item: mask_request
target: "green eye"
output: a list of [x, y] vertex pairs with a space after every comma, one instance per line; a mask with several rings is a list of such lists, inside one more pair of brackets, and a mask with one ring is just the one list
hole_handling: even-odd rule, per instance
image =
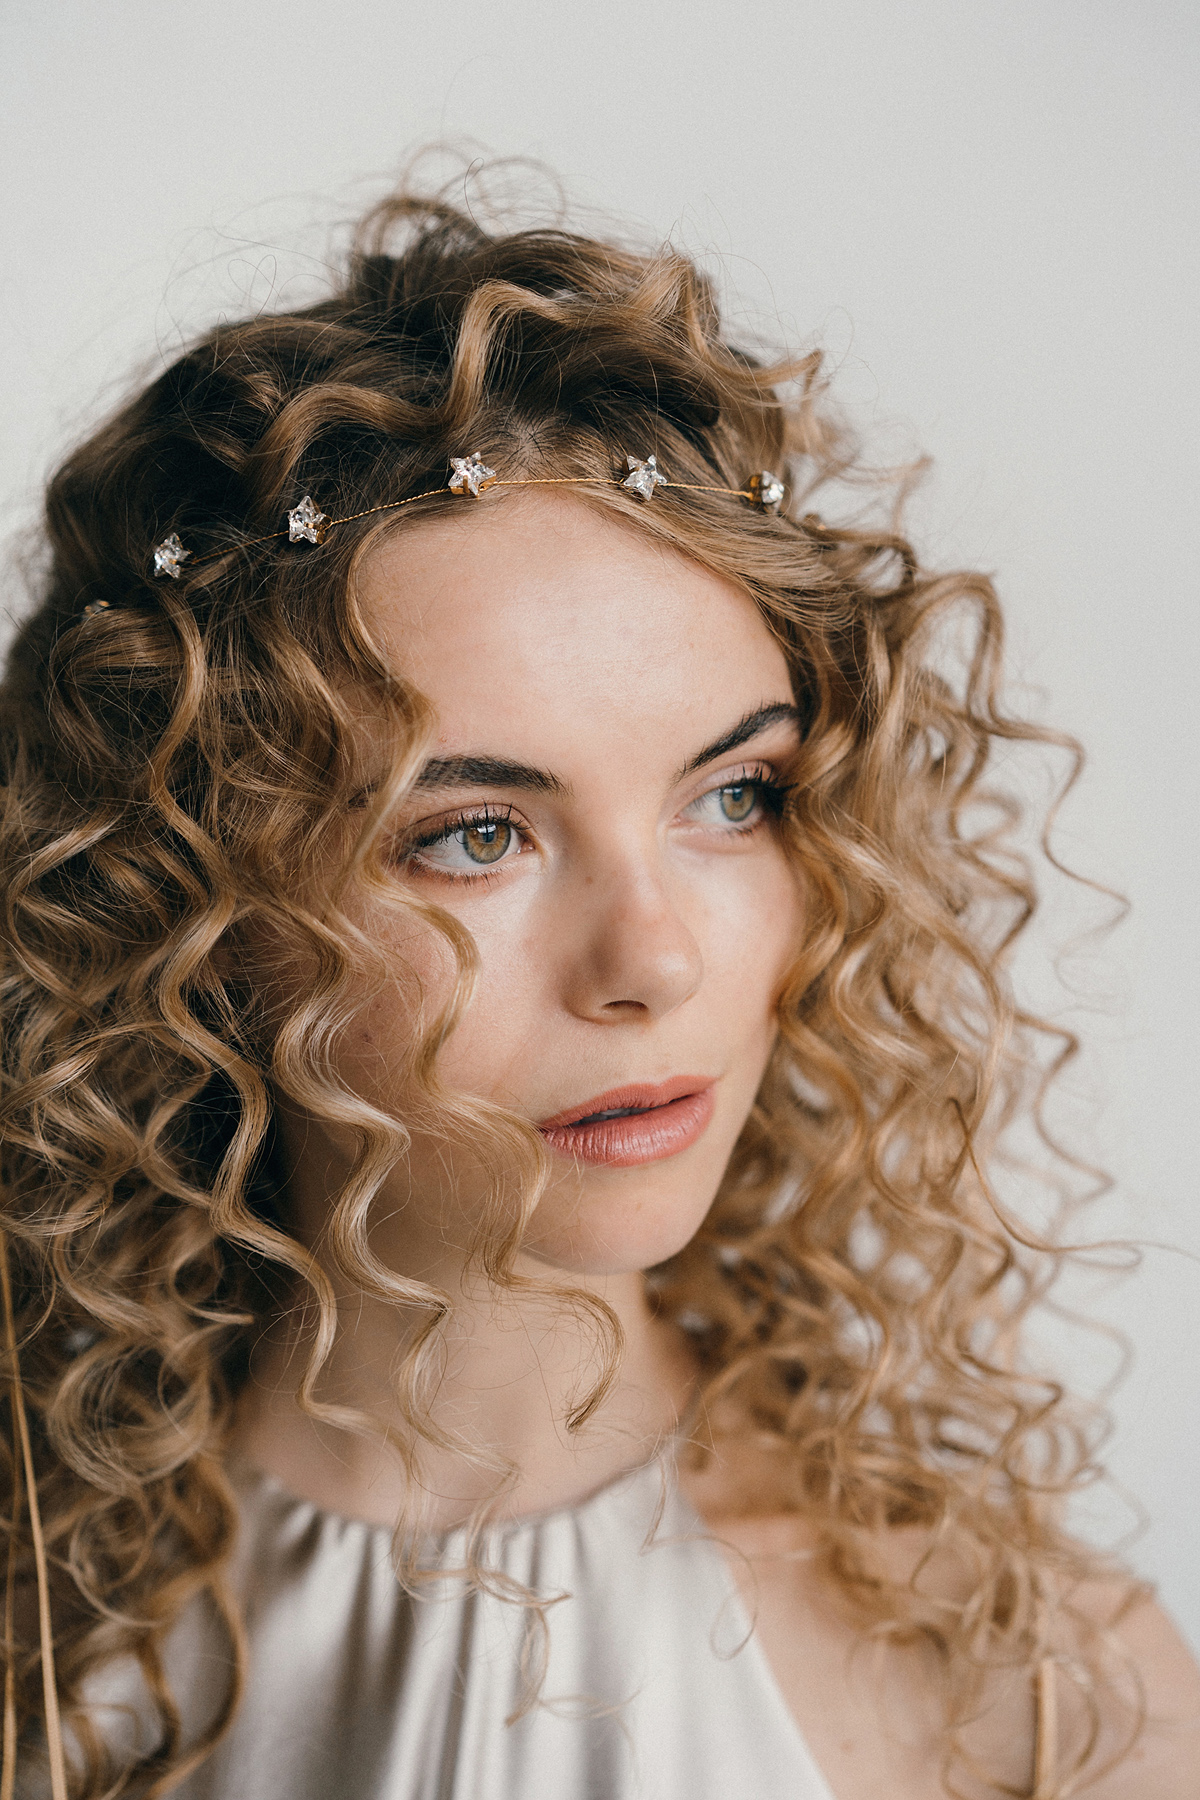
[[766, 778], [742, 777], [710, 789], [687, 808], [687, 816], [697, 823], [721, 832], [729, 824], [752, 831], [775, 811], [774, 799], [779, 790]]
[[463, 826], [455, 835], [459, 838], [468, 857], [472, 862], [484, 865], [495, 863], [501, 859], [510, 846], [513, 836], [512, 824], [504, 820], [479, 820]]
[[739, 783], [719, 789], [719, 802], [723, 816], [731, 822], [739, 823], [745, 821], [753, 812], [759, 801], [759, 789], [756, 783]]
[[522, 841], [520, 828], [505, 818], [486, 812], [478, 815], [462, 818], [436, 834], [413, 843], [409, 852], [412, 865], [435, 869], [449, 876], [466, 878], [479, 871], [516, 858], [510, 852], [520, 853]]

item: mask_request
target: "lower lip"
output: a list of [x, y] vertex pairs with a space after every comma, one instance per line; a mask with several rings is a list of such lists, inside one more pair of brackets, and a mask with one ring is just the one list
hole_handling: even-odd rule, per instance
[[642, 1112], [623, 1117], [544, 1129], [542, 1135], [550, 1148], [577, 1161], [597, 1166], [631, 1167], [669, 1158], [692, 1146], [701, 1136], [712, 1118], [715, 1102], [711, 1087]]

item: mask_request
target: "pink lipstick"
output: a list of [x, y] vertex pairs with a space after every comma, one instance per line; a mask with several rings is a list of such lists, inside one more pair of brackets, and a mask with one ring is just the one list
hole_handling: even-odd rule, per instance
[[540, 1123], [539, 1129], [550, 1148], [577, 1161], [603, 1166], [630, 1167], [671, 1157], [694, 1144], [706, 1129], [715, 1107], [712, 1078], [683, 1076], [657, 1084], [631, 1084], [602, 1093]]

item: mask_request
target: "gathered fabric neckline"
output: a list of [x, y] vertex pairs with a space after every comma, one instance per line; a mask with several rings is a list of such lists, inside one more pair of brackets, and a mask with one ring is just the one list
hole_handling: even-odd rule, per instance
[[[674, 1438], [653, 1455], [608, 1477], [577, 1500], [556, 1504], [541, 1510], [484, 1520], [480, 1530], [490, 1540], [501, 1539], [562, 1521], [578, 1519], [616, 1493], [656, 1475], [665, 1501], [669, 1492], [691, 1513], [697, 1529], [705, 1530], [702, 1519], [681, 1495], [674, 1470]], [[296, 1493], [285, 1480], [243, 1455], [229, 1457], [226, 1465], [236, 1493], [244, 1502], [257, 1493], [270, 1494], [278, 1505], [293, 1509], [304, 1509], [333, 1528], [376, 1534], [392, 1542], [395, 1528]], [[469, 1519], [452, 1525], [429, 1529], [421, 1534], [420, 1542], [432, 1548], [444, 1546], [473, 1530]]]
[[[248, 1648], [246, 1691], [230, 1728], [213, 1753], [177, 1789], [183, 1800], [391, 1800], [834, 1800], [766, 1659], [722, 1548], [677, 1487], [673, 1442], [574, 1503], [471, 1528], [461, 1524], [414, 1543], [415, 1579], [397, 1579], [392, 1530], [293, 1494], [280, 1479], [243, 1459], [229, 1465], [242, 1514], [230, 1581], [243, 1610]], [[170, 1649], [172, 1687], [201, 1705], [208, 1680], [212, 1705], [228, 1680], [228, 1651], [198, 1613]]]

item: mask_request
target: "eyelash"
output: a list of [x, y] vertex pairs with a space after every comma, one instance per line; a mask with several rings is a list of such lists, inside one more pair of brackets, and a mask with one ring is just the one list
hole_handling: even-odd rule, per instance
[[[494, 807], [486, 804], [479, 808], [468, 808], [446, 817], [435, 830], [407, 840], [403, 845], [402, 860], [407, 864], [420, 861], [420, 850], [446, 841], [459, 831], [499, 824], [510, 824], [527, 843], [529, 834], [514, 818], [513, 808], [509, 806]], [[782, 812], [788, 791], [787, 785], [772, 780], [767, 773], [746, 767], [696, 797], [691, 806], [711, 796], [739, 786], [754, 786], [758, 792], [761, 810], [756, 818], [744, 824], [729, 822], [727, 835], [746, 836], [758, 830], [769, 819], [777, 819]], [[452, 870], [424, 863], [422, 872], [446, 883], [474, 885], [489, 884], [500, 874], [502, 865], [493, 870], [482, 867], [470, 873]]]
[[767, 772], [748, 767], [721, 781], [717, 787], [706, 790], [694, 800], [693, 805], [715, 793], [741, 786], [752, 786], [757, 789], [762, 810], [758, 818], [744, 825], [730, 824], [737, 835], [746, 835], [758, 829], [768, 818], [776, 820], [781, 816], [789, 790], [788, 784], [773, 780]]
[[[514, 819], [512, 806], [485, 806], [469, 808], [445, 818], [436, 829], [406, 840], [403, 846], [402, 860], [407, 864], [420, 861], [419, 850], [444, 842], [461, 830], [508, 823], [528, 842], [528, 833]], [[471, 874], [438, 867], [425, 862], [422, 872], [449, 883], [490, 884], [500, 873], [500, 867], [493, 871], [483, 867]]]

